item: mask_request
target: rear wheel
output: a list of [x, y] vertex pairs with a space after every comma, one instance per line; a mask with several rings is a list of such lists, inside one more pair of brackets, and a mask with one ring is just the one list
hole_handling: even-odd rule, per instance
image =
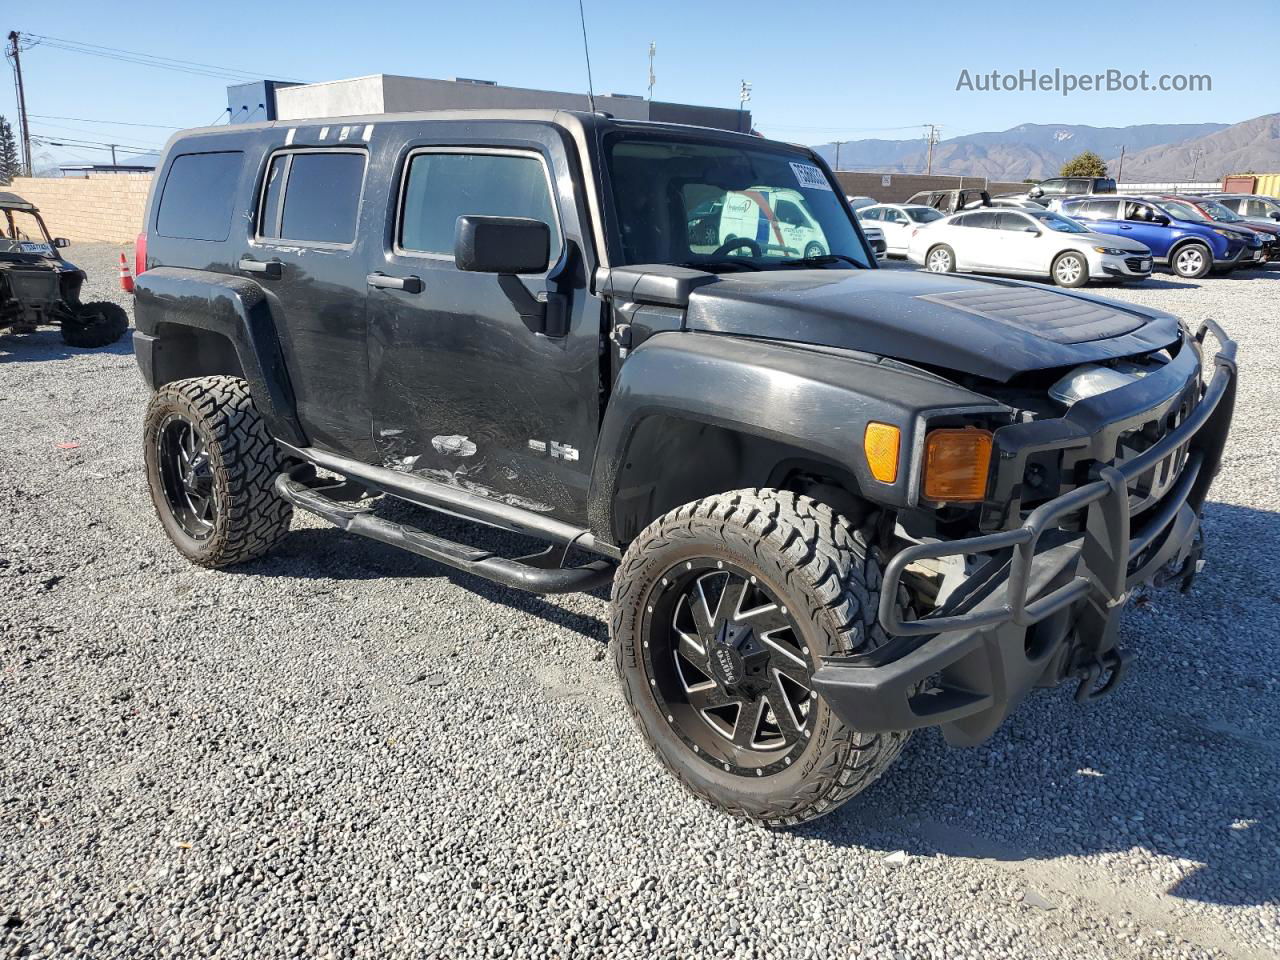
[[636, 722], [658, 759], [696, 796], [733, 814], [770, 825], [796, 824], [830, 812], [871, 784], [895, 760], [909, 733], [862, 734], [846, 726], [813, 687], [813, 675], [824, 657], [873, 649], [887, 640], [876, 619], [880, 573], [878, 558], [863, 538], [825, 505], [785, 491], [762, 489], [731, 492], [688, 504], [656, 520], [628, 548], [615, 581], [610, 630], [620, 681]]
[[1058, 256], [1052, 266], [1051, 272], [1056, 285], [1072, 288], [1084, 286], [1089, 280], [1088, 265], [1083, 255], [1075, 252], [1067, 252]]
[[160, 388], [149, 403], [144, 430], [146, 472], [153, 503], [166, 533], [184, 557], [204, 567], [223, 567], [264, 555], [288, 533], [293, 507], [276, 493], [272, 484], [285, 465], [278, 449], [258, 415], [245, 381], [226, 375], [175, 381]]
[[947, 273], [955, 271], [955, 256], [953, 250], [945, 244], [941, 244], [929, 250], [925, 264], [928, 271], [932, 272]]
[[827, 253], [826, 249], [818, 242], [812, 240], [804, 249], [804, 256], [806, 259], [823, 256]]
[[61, 324], [62, 339], [67, 345], [80, 348], [94, 348], [108, 345], [117, 341], [128, 330], [128, 314], [120, 305], [107, 301], [99, 301], [81, 304], [74, 318], [63, 320]]
[[1196, 279], [1204, 277], [1212, 268], [1212, 254], [1208, 247], [1198, 242], [1186, 244], [1175, 251], [1172, 258], [1172, 266], [1174, 271], [1178, 276], [1189, 279]]

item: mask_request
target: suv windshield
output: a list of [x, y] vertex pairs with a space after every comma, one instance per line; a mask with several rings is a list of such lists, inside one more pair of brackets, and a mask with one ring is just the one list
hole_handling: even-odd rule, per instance
[[847, 210], [825, 174], [800, 153], [761, 146], [705, 142], [644, 135], [614, 137], [605, 147], [612, 192], [611, 228], [620, 244], [620, 264], [665, 263], [715, 268], [766, 269], [815, 258], [870, 267], [872, 258], [860, 239]]
[[1181, 201], [1163, 201], [1159, 204], [1165, 211], [1177, 219], [1189, 221], [1209, 221], [1209, 217], [1191, 205]]
[[0, 253], [30, 253], [53, 256], [53, 248], [42, 221], [33, 214], [25, 210], [7, 209], [0, 209]]

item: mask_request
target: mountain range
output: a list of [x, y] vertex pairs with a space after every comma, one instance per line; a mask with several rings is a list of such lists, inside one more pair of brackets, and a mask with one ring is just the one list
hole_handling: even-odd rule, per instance
[[[1105, 158], [1111, 175], [1118, 173], [1121, 147], [1125, 153], [1122, 174], [1124, 180], [1218, 179], [1221, 175], [1252, 169], [1261, 172], [1280, 170], [1280, 114], [1273, 114], [1231, 125], [1220, 123], [1178, 124], [1144, 124], [1121, 127], [1098, 127], [1081, 125], [1023, 124], [1005, 131], [979, 133], [941, 140], [933, 147], [933, 173], [985, 177], [995, 180], [1039, 179], [1057, 175], [1062, 165], [1080, 152], [1090, 150]], [[839, 169], [910, 173], [924, 173], [928, 147], [923, 137], [910, 140], [865, 139], [839, 143]], [[836, 143], [824, 143], [813, 148], [835, 167]]]

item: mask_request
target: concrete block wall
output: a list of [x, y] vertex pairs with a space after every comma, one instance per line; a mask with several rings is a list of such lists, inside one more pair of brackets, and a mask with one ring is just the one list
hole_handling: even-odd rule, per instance
[[0, 189], [15, 193], [38, 207], [51, 235], [77, 242], [133, 243], [142, 228], [147, 197], [153, 177], [145, 174], [120, 174], [85, 178], [15, 178], [11, 185]]

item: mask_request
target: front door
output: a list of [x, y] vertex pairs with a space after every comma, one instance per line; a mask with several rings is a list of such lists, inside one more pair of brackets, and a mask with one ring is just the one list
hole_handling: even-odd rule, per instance
[[[466, 144], [418, 140], [398, 144], [394, 193], [386, 243], [369, 257], [369, 364], [373, 402], [372, 436], [378, 465], [459, 488], [513, 506], [584, 524], [591, 465], [600, 413], [600, 306], [586, 291], [582, 233], [572, 193], [560, 194], [554, 184], [567, 184], [565, 150], [553, 128], [519, 126], [529, 141], [495, 136], [495, 146], [475, 147], [475, 125], [468, 125]], [[453, 257], [456, 221], [463, 215], [529, 217], [550, 224], [551, 248], [547, 272], [511, 279], [457, 270]], [[569, 298], [569, 335], [551, 338], [533, 331], [518, 311], [511, 283], [521, 283], [534, 296], [551, 288]]]

